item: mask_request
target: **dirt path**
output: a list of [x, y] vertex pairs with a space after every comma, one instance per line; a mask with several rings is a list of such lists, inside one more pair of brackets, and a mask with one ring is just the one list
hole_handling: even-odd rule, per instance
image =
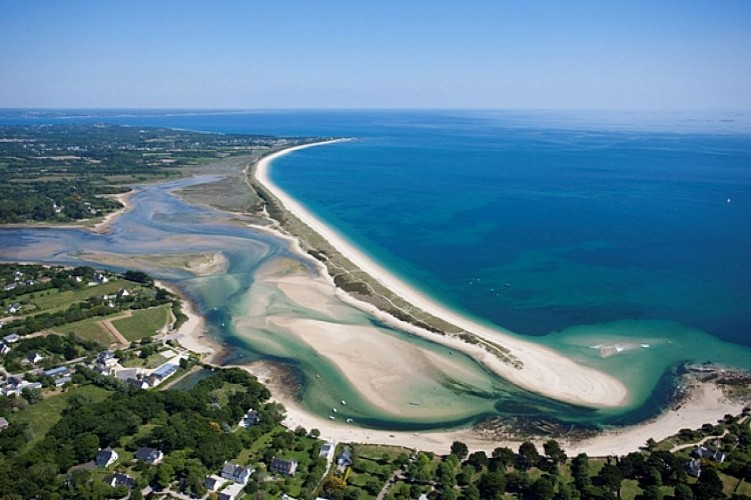
[[112, 323], [112, 321], [130, 317], [132, 316], [132, 310], [126, 310], [119, 316], [101, 320], [99, 322], [105, 329], [109, 334], [113, 336], [122, 347], [126, 347], [130, 345], [131, 342], [126, 339], [117, 329]]

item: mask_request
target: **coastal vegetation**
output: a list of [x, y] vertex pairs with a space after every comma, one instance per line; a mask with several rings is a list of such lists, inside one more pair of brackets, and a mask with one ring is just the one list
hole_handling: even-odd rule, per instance
[[[0, 223], [68, 223], [76, 221], [96, 220], [123, 207], [113, 196], [128, 192], [132, 185], [177, 178], [197, 172], [201, 166], [239, 157], [242, 164], [248, 156], [298, 143], [299, 139], [282, 139], [266, 136], [203, 133], [159, 128], [147, 128], [100, 124], [0, 126], [0, 189], [4, 194], [0, 202]], [[254, 200], [248, 199], [238, 207], [249, 210]], [[219, 204], [224, 198], [214, 198]], [[227, 181], [231, 187], [238, 183]]]

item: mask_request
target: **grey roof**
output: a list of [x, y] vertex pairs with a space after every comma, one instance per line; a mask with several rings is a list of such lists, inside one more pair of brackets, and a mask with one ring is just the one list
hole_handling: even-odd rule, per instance
[[102, 467], [106, 466], [113, 456], [115, 451], [108, 447], [98, 452], [95, 459], [95, 465]]

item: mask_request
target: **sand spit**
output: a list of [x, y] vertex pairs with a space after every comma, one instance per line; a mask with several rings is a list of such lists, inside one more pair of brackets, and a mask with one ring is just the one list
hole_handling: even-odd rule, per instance
[[[291, 152], [310, 147], [331, 144], [338, 141], [325, 141], [286, 149], [265, 157], [258, 162], [255, 171], [255, 178], [263, 185], [281, 202], [284, 207], [326, 240], [353, 263], [387, 288], [418, 308], [459, 327], [479, 337], [507, 348], [511, 354], [523, 363], [523, 368], [517, 368], [500, 360], [486, 351], [455, 338], [439, 336], [423, 330], [418, 333], [438, 342], [446, 343], [473, 356], [493, 371], [520, 387], [551, 398], [582, 406], [600, 408], [619, 407], [628, 403], [628, 391], [620, 381], [600, 371], [580, 365], [550, 349], [518, 338], [506, 332], [480, 324], [462, 316], [422, 294], [380, 266], [327, 226], [269, 179], [269, 168], [273, 160]], [[398, 323], [399, 327], [416, 334], [420, 329], [375, 311], [373, 307], [351, 298], [352, 303], [393, 323]]]

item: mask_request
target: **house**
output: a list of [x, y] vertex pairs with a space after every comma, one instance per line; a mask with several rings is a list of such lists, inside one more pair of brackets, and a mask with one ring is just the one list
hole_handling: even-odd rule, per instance
[[7, 344], [8, 344], [14, 343], [20, 340], [20, 336], [17, 334], [11, 334], [4, 337], [3, 336], [3, 341]]
[[27, 357], [28, 360], [33, 364], [35, 364], [39, 362], [44, 359], [44, 356], [43, 356], [37, 352], [31, 352]]
[[239, 498], [243, 495], [244, 491], [244, 484], [234, 483], [228, 486], [217, 493], [217, 500], [235, 500]]
[[98, 284], [103, 284], [108, 282], [109, 280], [104, 274], [97, 272], [96, 272], [93, 277], [94, 278], [94, 282]]
[[13, 283], [6, 285], [3, 287], [3, 291], [10, 291], [15, 289], [17, 285], [16, 283]]
[[104, 480], [106, 483], [113, 487], [121, 486], [125, 486], [129, 489], [131, 489], [137, 484], [134, 478], [128, 475], [120, 473], [114, 473], [114, 474], [106, 476]]
[[353, 463], [352, 455], [352, 451], [349, 447], [345, 447], [344, 449], [337, 458], [337, 466], [342, 467], [351, 466]]
[[701, 458], [691, 459], [687, 464], [687, 473], [693, 477], [699, 478], [701, 473]]
[[54, 383], [55, 387], [61, 387], [68, 383], [72, 382], [72, 377], [67, 375], [54, 379]]
[[16, 394], [21, 394], [25, 390], [42, 389], [42, 382], [26, 382], [24, 381], [16, 386]]
[[256, 424], [260, 421], [260, 417], [257, 411], [253, 410], [254, 409], [249, 409], [238, 424], [241, 427], [246, 427], [244, 428], [250, 427]]
[[118, 363], [117, 357], [116, 359], [114, 352], [110, 351], [103, 351], [98, 354], [97, 359], [97, 364], [101, 365], [105, 367], [112, 367]]
[[119, 457], [118, 453], [109, 447], [101, 450], [97, 453], [95, 459], [95, 463], [97, 467], [105, 468], [109, 466], [116, 461]]
[[136, 459], [142, 461], [151, 465], [156, 465], [163, 459], [164, 455], [161, 451], [155, 448], [143, 447], [137, 449], [135, 456]]
[[707, 447], [702, 445], [703, 446], [697, 446], [692, 452], [693, 455], [699, 458], [703, 458], [705, 459], [712, 460], [718, 463], [723, 463], [726, 457], [725, 453], [718, 449], [711, 449]]
[[293, 460], [285, 460], [274, 457], [268, 469], [273, 473], [276, 473], [289, 476], [293, 476], [295, 473], [298, 465], [297, 461]]
[[222, 478], [232, 481], [232, 482], [244, 485], [247, 484], [249, 477], [255, 471], [251, 466], [245, 467], [235, 464], [229, 462], [225, 462], [220, 474]]
[[0, 432], [9, 426], [9, 423], [6, 418], [2, 417], [0, 417]]
[[148, 389], [151, 387], [149, 383], [145, 380], [141, 379], [141, 380], [133, 378], [129, 378], [128, 380], [127, 378], [127, 384], [134, 386], [140, 389]]
[[68, 374], [69, 370], [69, 368], [64, 366], [59, 366], [61, 367], [57, 367], [50, 369], [44, 371], [44, 375], [50, 377], [54, 377]]
[[161, 366], [152, 372], [152, 375], [160, 381], [164, 380], [173, 374], [178, 370], [179, 366], [171, 363], [166, 363]]
[[127, 289], [122, 288], [118, 293], [118, 297], [120, 298], [124, 297], [128, 297], [130, 294]]
[[335, 443], [331, 442], [325, 442], [321, 448], [319, 453], [319, 457], [325, 457], [327, 462], [332, 461], [334, 455], [335, 449]]
[[14, 314], [20, 311], [21, 309], [21, 305], [17, 303], [14, 303], [5, 308], [5, 313], [8, 314]]
[[4, 355], [10, 352], [12, 350], [11, 349], [6, 343], [0, 342], [0, 355]]
[[212, 491], [216, 491], [220, 489], [223, 485], [227, 483], [227, 480], [215, 475], [211, 475], [206, 477], [204, 484], [207, 490]]

